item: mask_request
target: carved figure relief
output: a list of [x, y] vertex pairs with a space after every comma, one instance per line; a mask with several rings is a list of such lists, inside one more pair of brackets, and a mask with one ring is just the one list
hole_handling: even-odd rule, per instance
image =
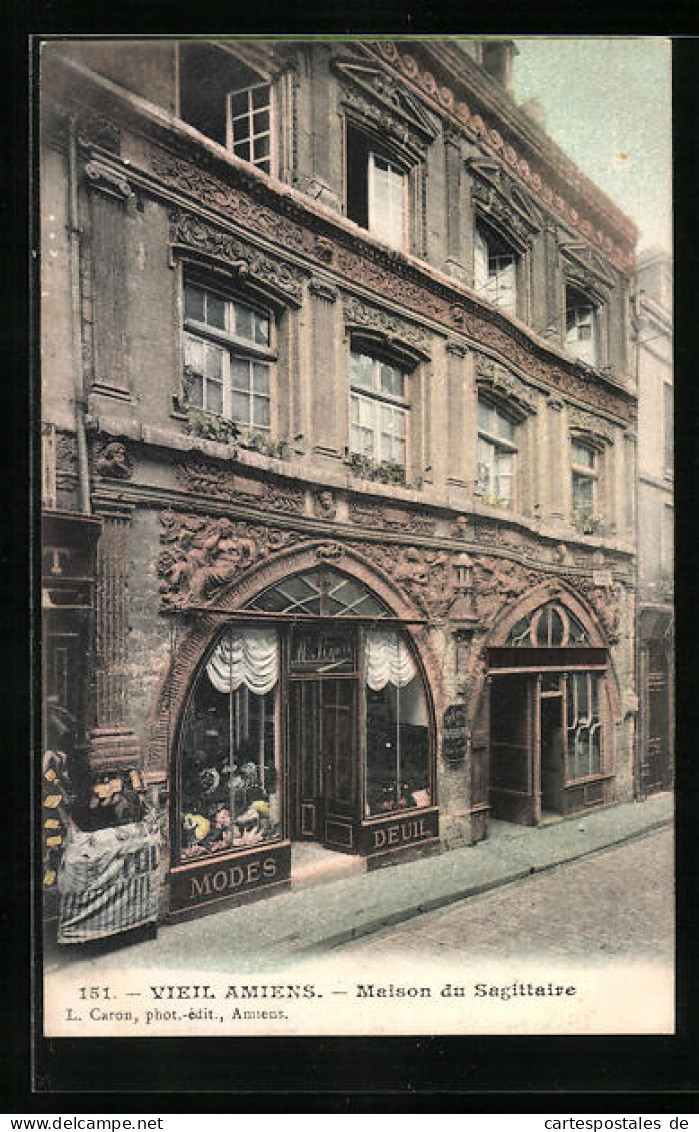
[[101, 475], [106, 477], [123, 479], [131, 476], [133, 469], [124, 444], [119, 441], [110, 441], [96, 452], [94, 464], [97, 472]]
[[428, 516], [412, 513], [401, 508], [361, 501], [351, 501], [349, 507], [349, 515], [351, 521], [361, 525], [368, 525], [388, 530], [413, 534], [429, 535], [434, 532], [436, 525], [436, 520]]
[[182, 606], [206, 602], [240, 573], [259, 560], [298, 541], [298, 536], [290, 532], [274, 531], [264, 526], [232, 521], [225, 517], [216, 519], [167, 511], [160, 514], [162, 551], [157, 562], [157, 573], [160, 580], [159, 589], [164, 603], [170, 606]]
[[313, 500], [313, 510], [316, 517], [320, 519], [331, 521], [336, 517], [337, 507], [333, 494], [330, 490], [323, 490], [314, 495]]

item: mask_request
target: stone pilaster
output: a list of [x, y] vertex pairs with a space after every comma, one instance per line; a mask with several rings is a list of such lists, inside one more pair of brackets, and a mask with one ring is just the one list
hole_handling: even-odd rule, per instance
[[136, 763], [140, 760], [139, 742], [126, 722], [127, 598], [128, 550], [131, 506], [99, 498], [94, 501], [95, 513], [102, 518], [102, 530], [97, 546], [95, 600], [95, 726], [90, 735], [90, 762], [93, 769], [109, 769]]

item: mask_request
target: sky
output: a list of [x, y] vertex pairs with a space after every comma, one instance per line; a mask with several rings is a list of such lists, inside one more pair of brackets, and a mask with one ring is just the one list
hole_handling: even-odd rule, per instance
[[546, 131], [573, 160], [639, 227], [638, 249], [657, 246], [672, 250], [671, 218], [671, 40], [658, 37], [575, 38], [515, 38], [519, 52], [514, 65], [514, 93], [517, 103], [528, 97], [537, 99], [544, 110]]

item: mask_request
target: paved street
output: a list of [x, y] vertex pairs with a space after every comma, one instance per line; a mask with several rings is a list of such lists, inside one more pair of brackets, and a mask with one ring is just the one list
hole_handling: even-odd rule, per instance
[[673, 838], [671, 829], [663, 829], [629, 843], [459, 903], [445, 910], [426, 914], [342, 948], [342, 952], [372, 959], [399, 953], [408, 958], [411, 952], [440, 952], [445, 956], [456, 950], [493, 959], [520, 958], [527, 954], [550, 958], [589, 959], [594, 955], [643, 958], [672, 964], [674, 951]]

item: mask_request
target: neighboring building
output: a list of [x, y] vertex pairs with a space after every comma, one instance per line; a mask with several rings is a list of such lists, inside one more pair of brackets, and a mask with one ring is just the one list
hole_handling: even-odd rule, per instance
[[310, 862], [380, 865], [419, 852], [466, 845], [487, 837], [489, 816], [529, 824], [632, 797], [635, 741], [635, 533], [636, 387], [628, 330], [636, 229], [511, 100], [512, 43], [446, 40], [425, 42], [57, 41], [44, 45], [42, 72], [42, 346], [45, 465], [47, 691], [78, 716], [74, 766], [101, 782], [100, 805], [134, 767], [159, 794], [163, 817], [162, 918], [302, 877]]
[[638, 262], [638, 318], [636, 325], [638, 364], [638, 470], [639, 480], [638, 569], [639, 577], [637, 638], [639, 658], [638, 683], [641, 709], [639, 731], [639, 791], [641, 795], [671, 787], [674, 780], [674, 499], [672, 310], [673, 280], [670, 255], [658, 250], [641, 253]]

